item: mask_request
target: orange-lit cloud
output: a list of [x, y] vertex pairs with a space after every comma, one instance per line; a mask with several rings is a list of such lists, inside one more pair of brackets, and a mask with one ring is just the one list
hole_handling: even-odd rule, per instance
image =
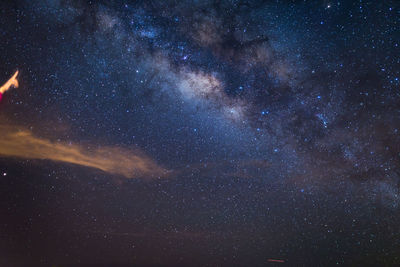
[[53, 142], [47, 139], [37, 137], [27, 130], [18, 130], [17, 128], [6, 125], [0, 125], [0, 131], [1, 135], [0, 142], [0, 156], [33, 159], [41, 159], [65, 162], [98, 169], [108, 173], [122, 175], [128, 178], [148, 178], [159, 177], [165, 175], [166, 171], [152, 160], [139, 151], [130, 151], [116, 147], [104, 147], [94, 150], [89, 149], [82, 146], [58, 142]]
[[2, 94], [11, 88], [11, 87], [18, 88], [19, 84], [17, 78], [19, 71], [17, 70], [13, 76], [1, 87], [0, 88], [0, 94]]

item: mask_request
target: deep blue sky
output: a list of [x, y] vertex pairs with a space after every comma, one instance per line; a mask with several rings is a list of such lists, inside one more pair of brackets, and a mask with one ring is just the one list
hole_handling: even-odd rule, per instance
[[270, 258], [282, 259], [287, 266], [366, 265], [400, 264], [399, 206], [400, 114], [400, 3], [395, 1], [140, 1], [17, 1], [0, 2], [0, 79], [3, 84], [18, 68], [20, 87], [6, 93], [0, 105], [0, 130], [19, 129], [55, 144], [74, 144], [85, 151], [113, 147], [132, 160], [133, 154], [166, 170], [166, 174], [131, 174], [128, 179], [116, 171], [103, 171], [58, 161], [53, 153], [40, 146], [29, 144], [36, 154], [13, 156], [4, 144], [0, 151], [0, 236], [0, 264], [90, 264], [189, 265], [266, 266]]

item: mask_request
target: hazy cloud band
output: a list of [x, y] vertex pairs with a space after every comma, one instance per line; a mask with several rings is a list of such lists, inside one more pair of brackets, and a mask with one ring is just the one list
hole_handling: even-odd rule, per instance
[[29, 130], [19, 130], [15, 127], [4, 125], [0, 125], [0, 132], [2, 137], [0, 139], [0, 156], [9, 157], [13, 157], [31, 159], [43, 159], [71, 163], [83, 166], [95, 168], [109, 173], [122, 175], [128, 178], [135, 178], [140, 177], [147, 178], [156, 177], [164, 175], [166, 171], [151, 159], [138, 151], [130, 151], [116, 147], [104, 147], [94, 150], [90, 150], [82, 146], [58, 142], [53, 142], [47, 139], [34, 136]]

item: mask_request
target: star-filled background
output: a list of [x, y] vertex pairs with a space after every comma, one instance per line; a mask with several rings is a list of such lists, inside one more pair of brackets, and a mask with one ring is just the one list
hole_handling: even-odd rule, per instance
[[57, 266], [93, 265], [236, 266], [314, 266], [351, 265], [393, 266], [400, 264], [400, 4], [398, 0], [379, 1], [257, 1], [253, 0], [155, 1], [18, 0], [0, 2], [0, 84], [4, 83], [18, 70], [19, 87], [3, 93], [0, 107], [0, 266], [32, 265]]

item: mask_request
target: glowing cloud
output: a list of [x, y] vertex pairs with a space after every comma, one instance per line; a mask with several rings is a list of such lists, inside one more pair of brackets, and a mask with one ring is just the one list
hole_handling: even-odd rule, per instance
[[3, 94], [11, 88], [11, 87], [18, 88], [19, 84], [17, 77], [19, 73], [18, 69], [13, 76], [1, 87], [0, 88], [0, 101], [1, 99]]
[[152, 160], [138, 151], [133, 152], [115, 147], [105, 147], [95, 150], [91, 150], [78, 145], [71, 145], [66, 143], [56, 142], [34, 136], [30, 131], [24, 130], [19, 130], [15, 127], [0, 125], [0, 131], [2, 135], [0, 139], [0, 156], [33, 159], [41, 159], [57, 161], [75, 164], [83, 166], [95, 168], [109, 173], [122, 175], [128, 178], [135, 178], [139, 177], [146, 178], [158, 177], [166, 174], [166, 170], [159, 166]]

